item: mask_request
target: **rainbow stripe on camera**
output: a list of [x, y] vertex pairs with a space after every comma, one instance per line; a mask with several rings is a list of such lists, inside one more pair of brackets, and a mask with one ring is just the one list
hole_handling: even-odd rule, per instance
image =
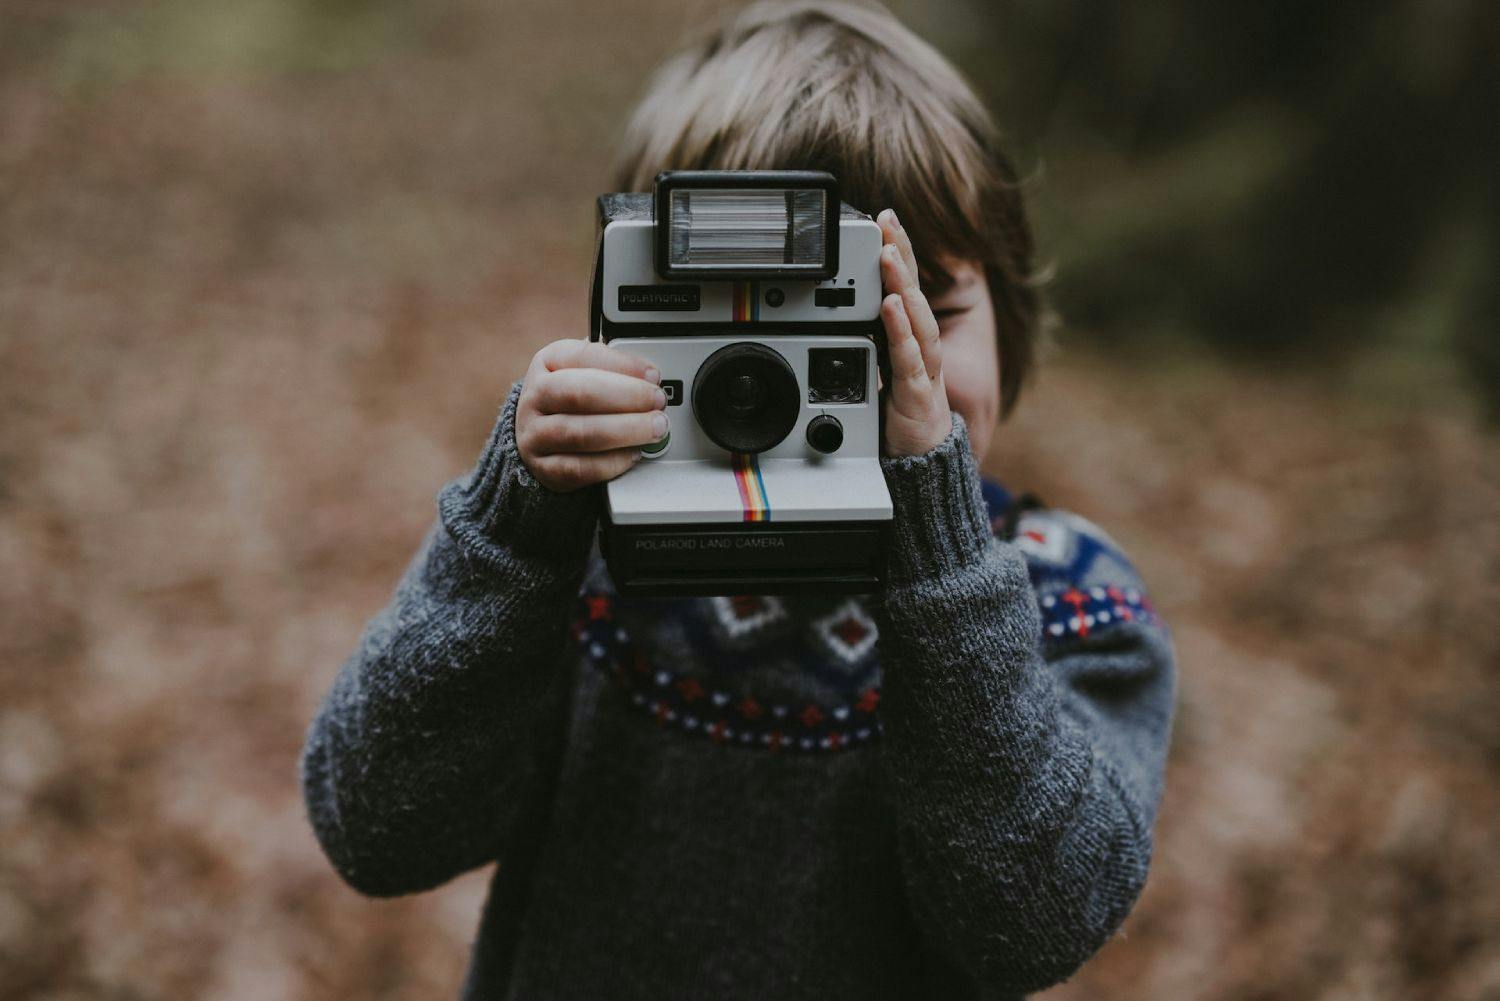
[[[732, 465], [742, 504], [744, 522], [768, 521], [772, 512], [756, 455], [735, 454], [732, 458]], [[740, 281], [732, 283], [732, 321], [736, 323], [754, 322], [759, 319], [759, 290], [757, 282]]]
[[738, 323], [753, 322], [759, 320], [759, 297], [758, 282], [732, 282], [732, 322]]
[[771, 509], [756, 455], [735, 454], [732, 458], [732, 465], [742, 503], [744, 522], [770, 521]]

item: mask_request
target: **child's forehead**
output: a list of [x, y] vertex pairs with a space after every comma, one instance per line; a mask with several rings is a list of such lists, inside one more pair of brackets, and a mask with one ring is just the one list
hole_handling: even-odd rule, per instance
[[962, 295], [974, 289], [983, 279], [984, 275], [982, 262], [955, 254], [938, 252], [930, 263], [919, 260], [919, 277], [925, 292], [930, 296], [945, 294]]
[[957, 291], [964, 291], [979, 283], [982, 278], [982, 263], [975, 260], [950, 254], [940, 254], [937, 263], [946, 273], [953, 288]]

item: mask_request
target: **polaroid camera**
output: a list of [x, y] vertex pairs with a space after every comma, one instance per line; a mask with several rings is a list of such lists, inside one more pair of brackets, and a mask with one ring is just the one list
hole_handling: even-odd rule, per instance
[[868, 592], [878, 586], [893, 506], [879, 463], [882, 421], [877, 376], [885, 364], [881, 323], [880, 229], [868, 216], [840, 203], [834, 175], [809, 171], [674, 171], [657, 175], [654, 193], [606, 194], [598, 200], [600, 231], [591, 302], [591, 337], [650, 360], [661, 370], [671, 430], [633, 468], [607, 484], [601, 548], [616, 585], [622, 594], [682, 595]]

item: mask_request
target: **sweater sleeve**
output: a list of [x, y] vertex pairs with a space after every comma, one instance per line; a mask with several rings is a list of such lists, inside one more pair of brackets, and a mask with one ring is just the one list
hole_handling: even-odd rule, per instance
[[951, 436], [927, 455], [884, 461], [897, 515], [887, 586], [880, 610], [885, 765], [893, 798], [903, 879], [927, 945], [989, 992], [1034, 992], [1067, 978], [1105, 942], [1129, 912], [1146, 878], [1171, 721], [1175, 669], [1170, 641], [1148, 611], [1096, 618], [1077, 603], [1139, 593], [1139, 582], [1123, 557], [1096, 562], [1111, 580], [1079, 579], [1050, 600], [1065, 613], [1044, 630], [1042, 611], [1022, 549], [991, 534], [963, 419], [955, 415]]
[[431, 888], [465, 870], [503, 856], [508, 836], [546, 790], [548, 749], [559, 745], [571, 676], [561, 659], [567, 624], [588, 559], [596, 511], [593, 491], [555, 494], [530, 477], [516, 450], [513, 423], [520, 382], [513, 387], [480, 460], [470, 474], [446, 486], [439, 495], [439, 523], [430, 531], [387, 606], [368, 623], [356, 652], [344, 664], [307, 734], [301, 762], [302, 786], [312, 826], [335, 868], [350, 885], [369, 895], [392, 895]]

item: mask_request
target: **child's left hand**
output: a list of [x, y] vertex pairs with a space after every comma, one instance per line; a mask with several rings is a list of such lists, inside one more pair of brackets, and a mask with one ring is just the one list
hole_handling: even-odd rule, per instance
[[892, 378], [886, 402], [883, 449], [887, 456], [921, 455], [941, 444], [950, 432], [952, 419], [943, 378], [939, 327], [929, 303], [919, 287], [918, 268], [909, 239], [892, 209], [886, 209], [876, 218], [884, 236], [880, 263], [883, 286], [888, 293], [881, 304], [881, 317], [885, 330]]

